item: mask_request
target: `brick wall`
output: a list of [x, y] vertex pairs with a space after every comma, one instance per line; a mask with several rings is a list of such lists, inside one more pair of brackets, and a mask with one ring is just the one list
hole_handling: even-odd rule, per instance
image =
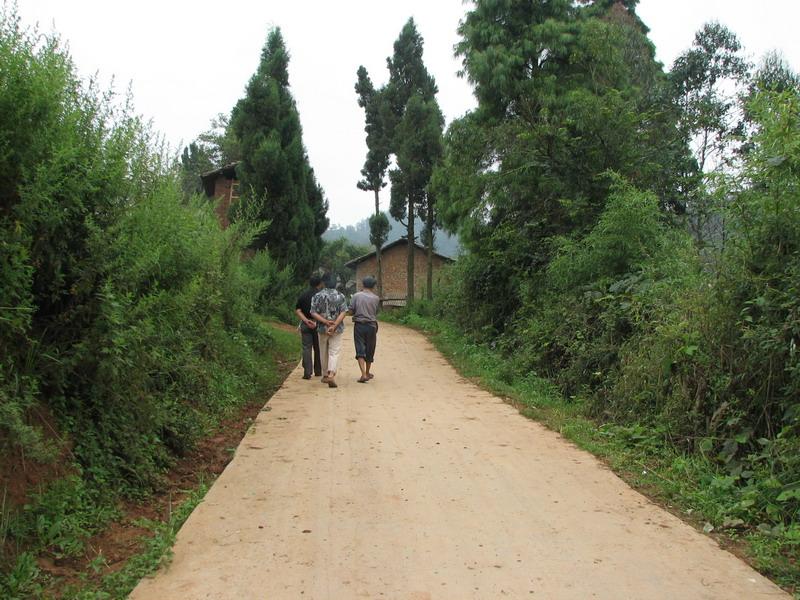
[[[383, 281], [383, 299], [407, 298], [407, 246], [399, 243], [382, 253]], [[424, 298], [427, 284], [427, 256], [424, 250], [415, 247], [415, 287], [415, 298]], [[357, 287], [361, 290], [361, 281], [368, 275], [377, 276], [377, 258], [373, 256], [357, 265], [356, 274]], [[446, 261], [434, 254], [433, 258], [434, 280], [434, 290], [437, 284], [437, 271]]]
[[224, 176], [218, 176], [215, 182], [214, 191], [214, 196], [217, 200], [215, 210], [222, 229], [229, 227], [228, 212], [231, 202], [231, 191], [233, 180], [225, 178]]

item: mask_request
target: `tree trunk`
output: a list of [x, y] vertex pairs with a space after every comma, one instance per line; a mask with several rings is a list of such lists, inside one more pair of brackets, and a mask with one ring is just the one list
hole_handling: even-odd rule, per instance
[[414, 269], [415, 249], [414, 238], [415, 240], [414, 229], [414, 203], [410, 195], [408, 199], [407, 230], [408, 251], [407, 268], [407, 295], [406, 302], [407, 306], [413, 304], [415, 296], [414, 293]]
[[432, 292], [433, 272], [433, 248], [434, 244], [433, 209], [429, 197], [427, 211], [427, 282], [427, 299], [432, 300], [433, 296]]
[[[382, 273], [382, 266], [381, 247], [376, 245], [377, 274], [377, 278], [378, 296], [381, 301], [383, 300]], [[375, 199], [375, 212], [376, 216], [380, 214], [379, 201], [379, 189], [374, 189]]]

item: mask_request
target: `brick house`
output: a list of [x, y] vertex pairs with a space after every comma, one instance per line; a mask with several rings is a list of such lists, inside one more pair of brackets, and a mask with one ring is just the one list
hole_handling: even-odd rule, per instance
[[[405, 305], [407, 297], [407, 258], [408, 247], [406, 238], [401, 238], [384, 246], [381, 251], [382, 265], [383, 293], [382, 300], [385, 305]], [[427, 281], [427, 251], [422, 245], [414, 243], [414, 286], [416, 298], [424, 298]], [[377, 276], [377, 259], [375, 251], [352, 260], [344, 265], [355, 270], [355, 277], [360, 286], [360, 282], [368, 275]], [[433, 284], [435, 288], [439, 280], [439, 272], [442, 266], [453, 262], [453, 259], [434, 252], [433, 257]]]
[[215, 211], [223, 229], [228, 227], [229, 223], [228, 214], [228, 210], [232, 202], [239, 197], [239, 183], [236, 177], [236, 165], [239, 163], [232, 163], [228, 165], [201, 175], [202, 184], [206, 197], [217, 200]]

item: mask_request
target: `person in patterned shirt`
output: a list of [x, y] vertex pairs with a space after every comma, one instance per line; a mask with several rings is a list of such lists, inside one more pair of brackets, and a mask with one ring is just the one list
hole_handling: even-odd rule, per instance
[[333, 274], [329, 273], [322, 278], [326, 287], [314, 295], [311, 302], [311, 315], [318, 322], [319, 339], [323, 377], [322, 382], [333, 388], [338, 387], [335, 380], [344, 327], [343, 322], [347, 312], [347, 303], [344, 295], [336, 290], [336, 278]]

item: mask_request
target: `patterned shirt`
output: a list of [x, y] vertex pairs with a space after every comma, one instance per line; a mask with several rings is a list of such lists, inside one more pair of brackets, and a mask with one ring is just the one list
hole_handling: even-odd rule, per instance
[[[334, 321], [342, 313], [347, 311], [347, 304], [345, 296], [333, 288], [324, 288], [313, 296], [311, 303], [311, 311], [329, 320]], [[335, 333], [341, 333], [345, 330], [343, 320], [336, 328]]]

